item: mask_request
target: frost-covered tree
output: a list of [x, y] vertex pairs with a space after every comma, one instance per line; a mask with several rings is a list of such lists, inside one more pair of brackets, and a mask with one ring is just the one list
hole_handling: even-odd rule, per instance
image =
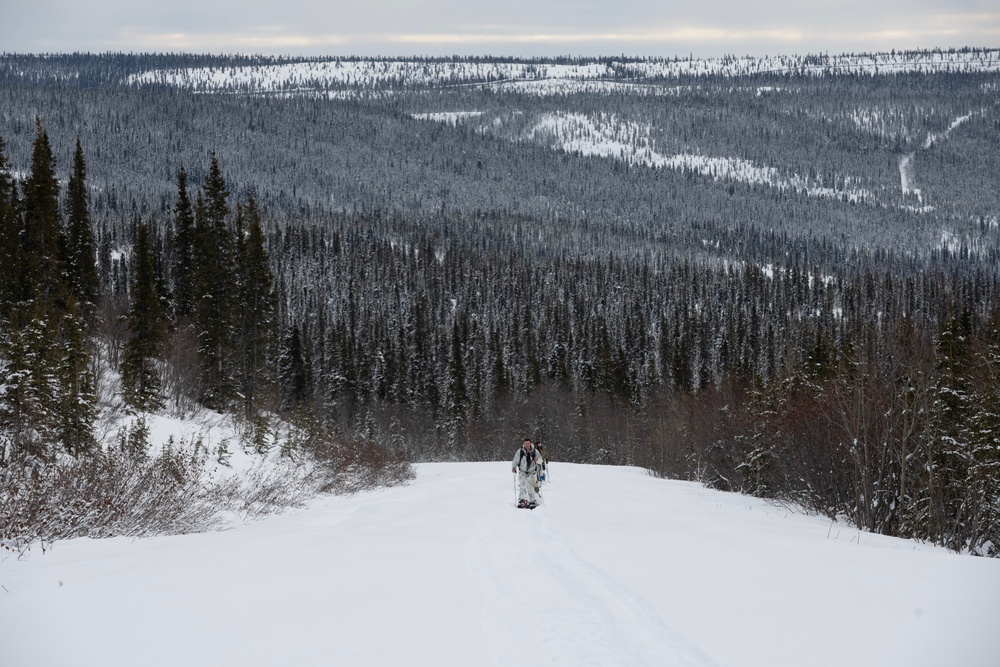
[[55, 455], [60, 437], [58, 426], [59, 391], [55, 365], [53, 361], [55, 334], [55, 324], [37, 304], [30, 312], [16, 312], [0, 337], [0, 398], [0, 437], [3, 441], [3, 463], [32, 456], [48, 459]]

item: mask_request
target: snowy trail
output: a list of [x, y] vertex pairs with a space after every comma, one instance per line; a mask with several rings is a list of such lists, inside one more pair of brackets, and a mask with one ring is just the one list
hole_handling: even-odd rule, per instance
[[971, 112], [963, 116], [957, 117], [942, 133], [929, 133], [922, 146], [924, 150], [930, 149], [936, 143], [940, 141], [947, 141], [950, 137], [951, 132], [972, 118], [976, 112]]
[[76, 540], [57, 543], [50, 553], [0, 560], [0, 664], [4, 667], [229, 666], [563, 665], [729, 667], [913, 667], [944, 664], [993, 667], [1000, 644], [994, 625], [1000, 614], [1000, 561], [959, 556], [908, 541], [864, 534], [821, 518], [799, 515], [757, 499], [712, 491], [692, 483], [658, 480], [637, 469], [555, 464], [553, 484], [543, 488], [545, 505], [533, 511], [516, 510], [507, 462], [418, 465], [418, 479], [408, 486], [345, 497], [318, 498], [305, 509], [222, 532], [141, 540]]
[[912, 193], [916, 195], [918, 199], [922, 201], [921, 196], [921, 190], [914, 187], [914, 171], [912, 162], [916, 154], [914, 151], [899, 159], [899, 168], [902, 194], [907, 195]]
[[699, 666], [715, 664], [689, 642], [667, 627], [647, 601], [605, 571], [582, 559], [554, 526], [543, 507], [531, 513], [497, 505], [478, 523], [479, 531], [466, 548], [467, 562], [482, 580], [484, 591], [484, 624], [494, 636], [492, 662], [497, 666], [524, 663], [542, 665], [660, 665]]
[[[915, 171], [913, 162], [918, 152], [914, 151], [899, 158], [899, 167], [902, 195], [915, 194], [922, 204], [922, 192], [916, 185]], [[951, 132], [975, 116], [977, 112], [971, 112], [963, 116], [958, 117], [941, 133], [929, 133], [919, 150], [928, 150], [939, 142], [949, 140]]]

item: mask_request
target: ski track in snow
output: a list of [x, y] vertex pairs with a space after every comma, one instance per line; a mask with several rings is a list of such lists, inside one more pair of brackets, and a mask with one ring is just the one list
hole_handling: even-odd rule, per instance
[[705, 667], [716, 664], [686, 639], [666, 626], [648, 602], [608, 573], [582, 559], [556, 529], [542, 507], [530, 513], [499, 505], [478, 522], [479, 533], [466, 546], [466, 562], [479, 578], [484, 592], [484, 628], [498, 635], [491, 645], [492, 663], [498, 667], [520, 663], [542, 665], [675, 665], [679, 667]]

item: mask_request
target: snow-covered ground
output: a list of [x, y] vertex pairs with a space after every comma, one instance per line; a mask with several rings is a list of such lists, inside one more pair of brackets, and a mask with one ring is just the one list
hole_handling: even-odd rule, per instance
[[147, 539], [77, 540], [56, 543], [52, 551], [0, 561], [0, 664], [13, 666], [220, 665], [722, 665], [748, 667], [959, 665], [993, 667], [1000, 650], [1000, 561], [958, 555], [913, 542], [865, 534], [817, 517], [803, 516], [752, 498], [707, 490], [696, 484], [656, 479], [637, 469], [554, 464], [552, 483], [543, 489], [545, 505], [532, 512], [513, 508], [513, 478], [506, 463], [422, 464], [410, 485], [352, 496], [316, 498], [307, 508], [221, 532]]
[[453, 126], [457, 126], [464, 118], [475, 118], [484, 114], [480, 111], [463, 111], [461, 112], [441, 112], [412, 114], [412, 117], [417, 120], [427, 120], [444, 123]]

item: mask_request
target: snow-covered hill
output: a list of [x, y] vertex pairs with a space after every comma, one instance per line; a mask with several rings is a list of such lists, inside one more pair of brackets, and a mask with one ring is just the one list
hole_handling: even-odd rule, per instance
[[566, 79], [577, 80], [612, 76], [612, 71], [603, 64], [567, 65], [477, 61], [387, 60], [353, 60], [321, 60], [272, 65], [219, 68], [215, 67], [149, 71], [129, 78], [128, 84], [160, 84], [213, 92], [227, 90], [254, 92], [276, 92], [292, 90], [308, 90], [333, 86], [350, 86], [355, 87], [449, 85], [510, 80]]
[[24, 667], [59, 665], [557, 665], [902, 666], [937, 665], [992, 666], [1000, 646], [994, 623], [1000, 612], [1000, 561], [959, 556], [929, 546], [867, 534], [742, 496], [707, 490], [696, 484], [656, 479], [637, 469], [554, 464], [543, 507], [533, 512], [513, 508], [513, 480], [506, 463], [420, 464], [416, 481], [407, 486], [356, 495], [316, 499], [308, 508], [222, 532], [150, 539], [59, 542], [50, 553], [0, 561], [0, 664]]
[[[513, 82], [531, 82], [526, 90], [516, 85], [516, 92], [596, 92], [649, 94], [645, 86], [594, 86], [597, 79], [673, 79], [679, 77], [704, 76], [738, 77], [762, 74], [774, 74], [816, 77], [828, 76], [921, 73], [979, 73], [1000, 71], [1000, 49], [962, 51], [933, 50], [866, 54], [818, 55], [786, 55], [763, 57], [688, 58], [587, 62], [563, 64], [477, 60], [428, 60], [324, 59], [279, 64], [151, 70], [129, 77], [126, 83], [141, 85], [153, 84], [175, 86], [205, 92], [235, 91], [260, 93], [265, 92], [314, 91], [319, 89], [349, 87], [354, 88], [467, 85], [471, 83], [486, 84], [504, 90]], [[564, 82], [582, 82], [586, 85], [568, 85]]]

